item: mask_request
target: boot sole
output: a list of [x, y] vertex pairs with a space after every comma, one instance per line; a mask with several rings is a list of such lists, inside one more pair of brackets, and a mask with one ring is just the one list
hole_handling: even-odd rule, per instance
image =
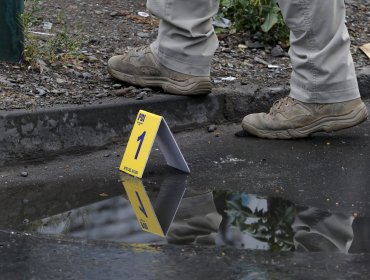
[[307, 137], [313, 133], [318, 132], [330, 132], [344, 129], [352, 127], [357, 125], [365, 121], [368, 117], [368, 112], [365, 104], [361, 104], [348, 114], [339, 116], [330, 116], [324, 117], [304, 127], [294, 129], [280, 130], [275, 131], [261, 130], [256, 128], [250, 124], [245, 122], [242, 123], [243, 129], [252, 134], [261, 138], [276, 139], [290, 139], [303, 138]]
[[185, 81], [178, 81], [165, 77], [142, 76], [138, 76], [130, 75], [117, 71], [108, 67], [108, 71], [110, 75], [119, 80], [130, 84], [135, 85], [142, 87], [158, 87], [162, 88], [164, 92], [173, 94], [178, 95], [205, 95], [210, 93], [212, 88], [211, 83], [208, 77], [197, 77], [191, 78]]

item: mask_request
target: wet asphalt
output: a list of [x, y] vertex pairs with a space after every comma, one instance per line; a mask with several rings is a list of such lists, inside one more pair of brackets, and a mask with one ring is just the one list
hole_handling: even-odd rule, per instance
[[[16, 167], [8, 167], [0, 172], [0, 214], [0, 279], [173, 279], [308, 279], [368, 279], [370, 258], [369, 253], [311, 252], [275, 252], [248, 250], [197, 244], [187, 245], [134, 245], [123, 242], [81, 239], [69, 236], [57, 236], [21, 231], [22, 225], [81, 207], [120, 196], [124, 193], [118, 170], [124, 148], [121, 144], [91, 154], [71, 155], [35, 162], [22, 162]], [[235, 135], [241, 128], [234, 124], [218, 126], [216, 131], [209, 133], [204, 129], [176, 134], [175, 137], [191, 169], [191, 175], [183, 175], [167, 166], [158, 148], [154, 148], [144, 175], [144, 185], [150, 190], [158, 190], [165, 179], [169, 176], [185, 177], [187, 192], [198, 193], [224, 191], [251, 194], [258, 196], [283, 199], [297, 205], [317, 208], [325, 212], [366, 219], [370, 217], [370, 196], [369, 191], [370, 171], [370, 121], [352, 129], [329, 134], [320, 133], [303, 140], [266, 140], [243, 135], [239, 138]], [[363, 240], [370, 240], [368, 228], [364, 233]], [[20, 172], [27, 172], [27, 177], [22, 177]]]

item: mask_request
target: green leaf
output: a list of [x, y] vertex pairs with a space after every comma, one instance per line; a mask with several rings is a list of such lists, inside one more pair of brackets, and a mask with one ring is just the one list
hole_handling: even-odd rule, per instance
[[274, 25], [278, 22], [278, 18], [279, 14], [278, 15], [279, 9], [274, 7], [275, 8], [270, 9], [264, 22], [261, 27], [261, 28], [265, 33], [269, 32]]

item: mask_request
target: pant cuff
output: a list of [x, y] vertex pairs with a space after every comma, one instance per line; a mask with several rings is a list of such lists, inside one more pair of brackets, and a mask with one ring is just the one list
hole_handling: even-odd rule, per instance
[[183, 59], [176, 58], [176, 57], [170, 54], [164, 53], [164, 51], [159, 49], [158, 42], [154, 41], [150, 46], [153, 53], [161, 64], [168, 68], [177, 72], [189, 75], [198, 76], [210, 76], [210, 63], [212, 58], [206, 59], [203, 56], [202, 61], [207, 60], [207, 64], [202, 64], [200, 65], [193, 61], [187, 61]]
[[309, 103], [318, 103], [322, 104], [329, 103], [336, 103], [348, 101], [356, 99], [360, 97], [360, 93], [356, 79], [350, 81], [346, 81], [345, 85], [340, 89], [338, 89], [337, 85], [326, 85], [318, 90], [311, 90], [306, 88], [299, 83], [291, 82], [291, 90], [289, 96], [302, 102]]

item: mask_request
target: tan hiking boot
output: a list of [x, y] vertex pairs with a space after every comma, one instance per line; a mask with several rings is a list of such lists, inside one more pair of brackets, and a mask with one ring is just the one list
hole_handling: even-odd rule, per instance
[[301, 138], [306, 137], [315, 132], [329, 132], [348, 128], [359, 124], [368, 118], [368, 114], [366, 106], [360, 98], [353, 100], [339, 103], [321, 104], [316, 104], [304, 103], [289, 97], [285, 97], [275, 102], [268, 114], [264, 113], [252, 114], [246, 116], [241, 123], [244, 130], [251, 134], [262, 138], [277, 139], [282, 139]]
[[193, 76], [180, 73], [172, 70], [159, 63], [151, 51], [150, 47], [144, 48], [137, 48], [130, 51], [124, 55], [115, 56], [109, 59], [108, 64], [108, 72], [115, 78], [127, 83], [144, 87], [161, 87], [165, 92], [180, 95], [203, 95], [211, 92], [211, 85], [210, 76]]

